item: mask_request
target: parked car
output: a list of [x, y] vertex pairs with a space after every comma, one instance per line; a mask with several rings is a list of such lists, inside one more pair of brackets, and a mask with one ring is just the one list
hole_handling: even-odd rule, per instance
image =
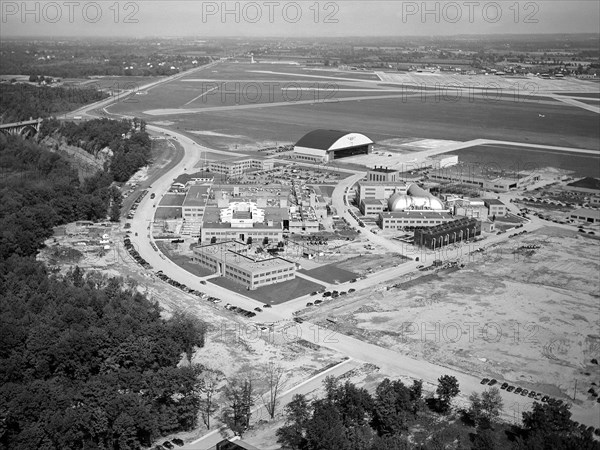
[[545, 403], [549, 401], [548, 400], [551, 398], [549, 396], [545, 395], [541, 398], [541, 401]]
[[533, 398], [538, 394], [534, 391], [531, 391], [528, 395], [529, 398]]
[[294, 318], [294, 321], [298, 323], [303, 323], [303, 319], [302, 319], [298, 317]]
[[497, 384], [497, 380], [495, 379], [491, 379], [493, 380], [490, 380], [488, 384], [489, 386], [493, 386], [493, 385]]
[[508, 383], [504, 382], [501, 386], [500, 389], [504, 390], [509, 386]]
[[520, 395], [522, 396], [526, 396], [527, 395], [529, 391], [526, 389], [524, 389], [522, 390]]
[[515, 394], [519, 394], [524, 390], [520, 387], [517, 387], [514, 391]]
[[308, 302], [307, 304], [306, 302], [306, 307], [310, 307], [314, 305], [313, 304], [312, 302]]
[[263, 308], [271, 308], [271, 305], [269, 304], [265, 304], [264, 303]]
[[483, 378], [480, 383], [480, 384], [484, 385], [488, 383], [490, 380], [487, 378]]
[[354, 288], [350, 288], [348, 291], [348, 293], [352, 293], [356, 291]]
[[257, 307], [253, 309], [255, 310], [254, 311], [258, 312], [262, 312], [262, 309], [258, 307]]
[[515, 387], [513, 386], [508, 386], [506, 390], [508, 392], [510, 392], [514, 391]]

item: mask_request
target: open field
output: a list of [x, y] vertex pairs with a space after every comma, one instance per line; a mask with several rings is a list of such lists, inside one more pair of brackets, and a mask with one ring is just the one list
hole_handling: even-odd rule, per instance
[[329, 264], [308, 270], [302, 269], [299, 271], [313, 278], [329, 283], [344, 283], [357, 277], [356, 273], [343, 269], [339, 268], [337, 264]]
[[262, 302], [267, 304], [276, 305], [301, 296], [322, 288], [321, 285], [302, 278], [297, 277], [291, 280], [276, 284], [260, 287], [255, 290], [248, 290], [243, 286], [229, 279], [223, 277], [219, 277], [210, 280], [210, 282], [227, 289], [244, 295], [248, 297]]
[[[346, 297], [343, 302], [326, 302], [305, 317], [326, 326], [325, 317], [335, 317], [338, 321], [337, 330], [410, 355], [476, 375], [492, 377], [553, 395], [572, 396], [576, 378], [578, 382], [577, 403], [596, 401], [586, 391], [600, 382], [600, 369], [591, 360], [600, 356], [600, 341], [597, 285], [600, 271], [599, 243], [570, 231], [550, 227], [512, 240], [480, 254], [459, 271], [428, 274], [389, 290], [382, 288], [374, 292], [356, 293]], [[540, 244], [541, 249], [513, 251], [521, 245]]]
[[[225, 107], [206, 109], [206, 114], [200, 112], [151, 117], [145, 116], [147, 120], [168, 120], [190, 133], [190, 137], [215, 148], [227, 150], [232, 140], [221, 135], [238, 137], [240, 144], [262, 141], [294, 142], [307, 132], [317, 128], [328, 128], [364, 132], [377, 142], [388, 139], [425, 138], [452, 140], [465, 140], [483, 138], [597, 149], [600, 135], [597, 125], [597, 114], [572, 106], [531, 96], [504, 96], [500, 99], [472, 97], [465, 94], [451, 99], [434, 95], [365, 100], [357, 97], [373, 96], [373, 92], [349, 92], [357, 100], [345, 101], [341, 96], [338, 103], [306, 103], [290, 101], [279, 106], [275, 99], [271, 101], [263, 90], [266, 101], [258, 105], [249, 98], [240, 100], [241, 109], [235, 107], [235, 95], [229, 95]], [[130, 114], [158, 108], [179, 108], [202, 93], [198, 88], [212, 80], [245, 83], [290, 83], [299, 81], [298, 86], [333, 81], [326, 71], [314, 71], [316, 78], [306, 77], [313, 72], [292, 66], [264, 64], [219, 64], [214, 69], [195, 74], [150, 91], [148, 95], [140, 96], [137, 103], [119, 103], [110, 109], [115, 112]], [[565, 84], [562, 80], [563, 91], [574, 93], [579, 89], [584, 94], [597, 90], [598, 84], [575, 80]], [[379, 89], [394, 89], [392, 84], [388, 87], [380, 87], [375, 80], [354, 81], [337, 80], [340, 89], [348, 84], [372, 91]], [[555, 83], [542, 91], [550, 93], [557, 89]], [[484, 77], [496, 83], [500, 77]], [[193, 135], [194, 132], [209, 132], [214, 134]], [[213, 95], [209, 98], [216, 98], [221, 104], [221, 95]], [[542, 83], [548, 80], [534, 79], [532, 83]], [[381, 92], [377, 95], [394, 94], [390, 92]]]
[[504, 145], [482, 145], [454, 151], [449, 153], [458, 155], [460, 161], [484, 167], [508, 171], [522, 171], [527, 174], [536, 174], [550, 167], [573, 174], [578, 177], [590, 176], [597, 177], [599, 173], [600, 163], [600, 152], [596, 156], [533, 148], [521, 147], [515, 147]]

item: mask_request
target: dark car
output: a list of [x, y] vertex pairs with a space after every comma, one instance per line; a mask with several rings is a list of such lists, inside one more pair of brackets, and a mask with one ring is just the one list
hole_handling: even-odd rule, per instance
[[262, 309], [258, 307], [257, 307], [253, 309], [255, 310], [254, 311], [258, 312], [262, 312]]
[[321, 300], [315, 300], [314, 303], [314, 305], [318, 305], [324, 302]]
[[316, 291], [313, 292], [309, 295], [313, 296], [318, 294], [318, 292]]
[[202, 285], [206, 285], [207, 284], [205, 280], [200, 280], [200, 282]]
[[333, 294], [331, 292], [327, 291], [323, 293], [323, 297], [329, 297]]
[[174, 447], [174, 445], [170, 443], [172, 442], [166, 441], [162, 444], [162, 445], [168, 449], [173, 449]]
[[514, 392], [515, 394], [519, 394], [524, 390], [520, 387], [517, 387]]
[[493, 386], [493, 385], [497, 384], [497, 380], [495, 379], [493, 379], [489, 381], [488, 384], [489, 386]]
[[509, 386], [508, 383], [504, 382], [501, 386], [500, 389], [504, 390]]
[[173, 443], [178, 446], [182, 446], [184, 445], [184, 441], [178, 438], [174, 438], [170, 441]]
[[516, 388], [513, 386], [508, 386], [506, 390], [507, 392], [511, 392]]
[[354, 288], [350, 288], [348, 291], [348, 293], [352, 293], [356, 291]]
[[535, 391], [531, 391], [528, 395], [529, 398], [533, 398], [537, 395]]
[[549, 396], [545, 395], [541, 398], [541, 401], [545, 403], [549, 401], [548, 400], [551, 398]]
[[271, 305], [269, 304], [265, 304], [264, 303], [263, 308], [271, 308]]
[[306, 307], [310, 307], [314, 305], [313, 304], [312, 302], [308, 302], [307, 304], [306, 302]]
[[526, 396], [529, 392], [527, 389], [523, 389], [520, 395], [522, 396]]
[[484, 385], [488, 383], [490, 380], [487, 378], [483, 378], [480, 383], [480, 384]]
[[294, 318], [294, 321], [298, 323], [303, 323], [303, 319], [302, 319], [298, 317]]

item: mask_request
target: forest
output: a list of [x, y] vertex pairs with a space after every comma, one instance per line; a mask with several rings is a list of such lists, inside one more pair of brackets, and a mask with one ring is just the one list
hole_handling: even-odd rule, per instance
[[11, 123], [40, 117], [44, 118], [74, 110], [86, 104], [101, 100], [109, 95], [92, 87], [84, 88], [37, 86], [22, 83], [16, 84], [9, 84], [1, 83], [0, 88], [0, 123]]
[[116, 195], [111, 187], [112, 174], [101, 171], [80, 185], [76, 172], [59, 156], [32, 141], [13, 136], [0, 135], [0, 202], [0, 403], [0, 449], [139, 449], [161, 436], [196, 426], [200, 403], [197, 393], [201, 366], [179, 366], [180, 361], [204, 345], [205, 325], [199, 320], [176, 313], [169, 319], [163, 318], [159, 306], [138, 293], [134, 285], [96, 273], [85, 273], [76, 266], [63, 275], [52, 275], [43, 264], [34, 259], [37, 251], [51, 234], [53, 226], [79, 219], [105, 219], [110, 198]]

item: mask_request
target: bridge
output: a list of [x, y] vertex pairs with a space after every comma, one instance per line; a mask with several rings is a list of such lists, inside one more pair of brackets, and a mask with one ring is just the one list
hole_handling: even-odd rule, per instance
[[29, 121], [24, 121], [13, 123], [4, 124], [0, 124], [0, 132], [9, 135], [20, 135], [25, 136], [33, 135], [39, 132], [43, 118], [33, 119], [31, 117]]

